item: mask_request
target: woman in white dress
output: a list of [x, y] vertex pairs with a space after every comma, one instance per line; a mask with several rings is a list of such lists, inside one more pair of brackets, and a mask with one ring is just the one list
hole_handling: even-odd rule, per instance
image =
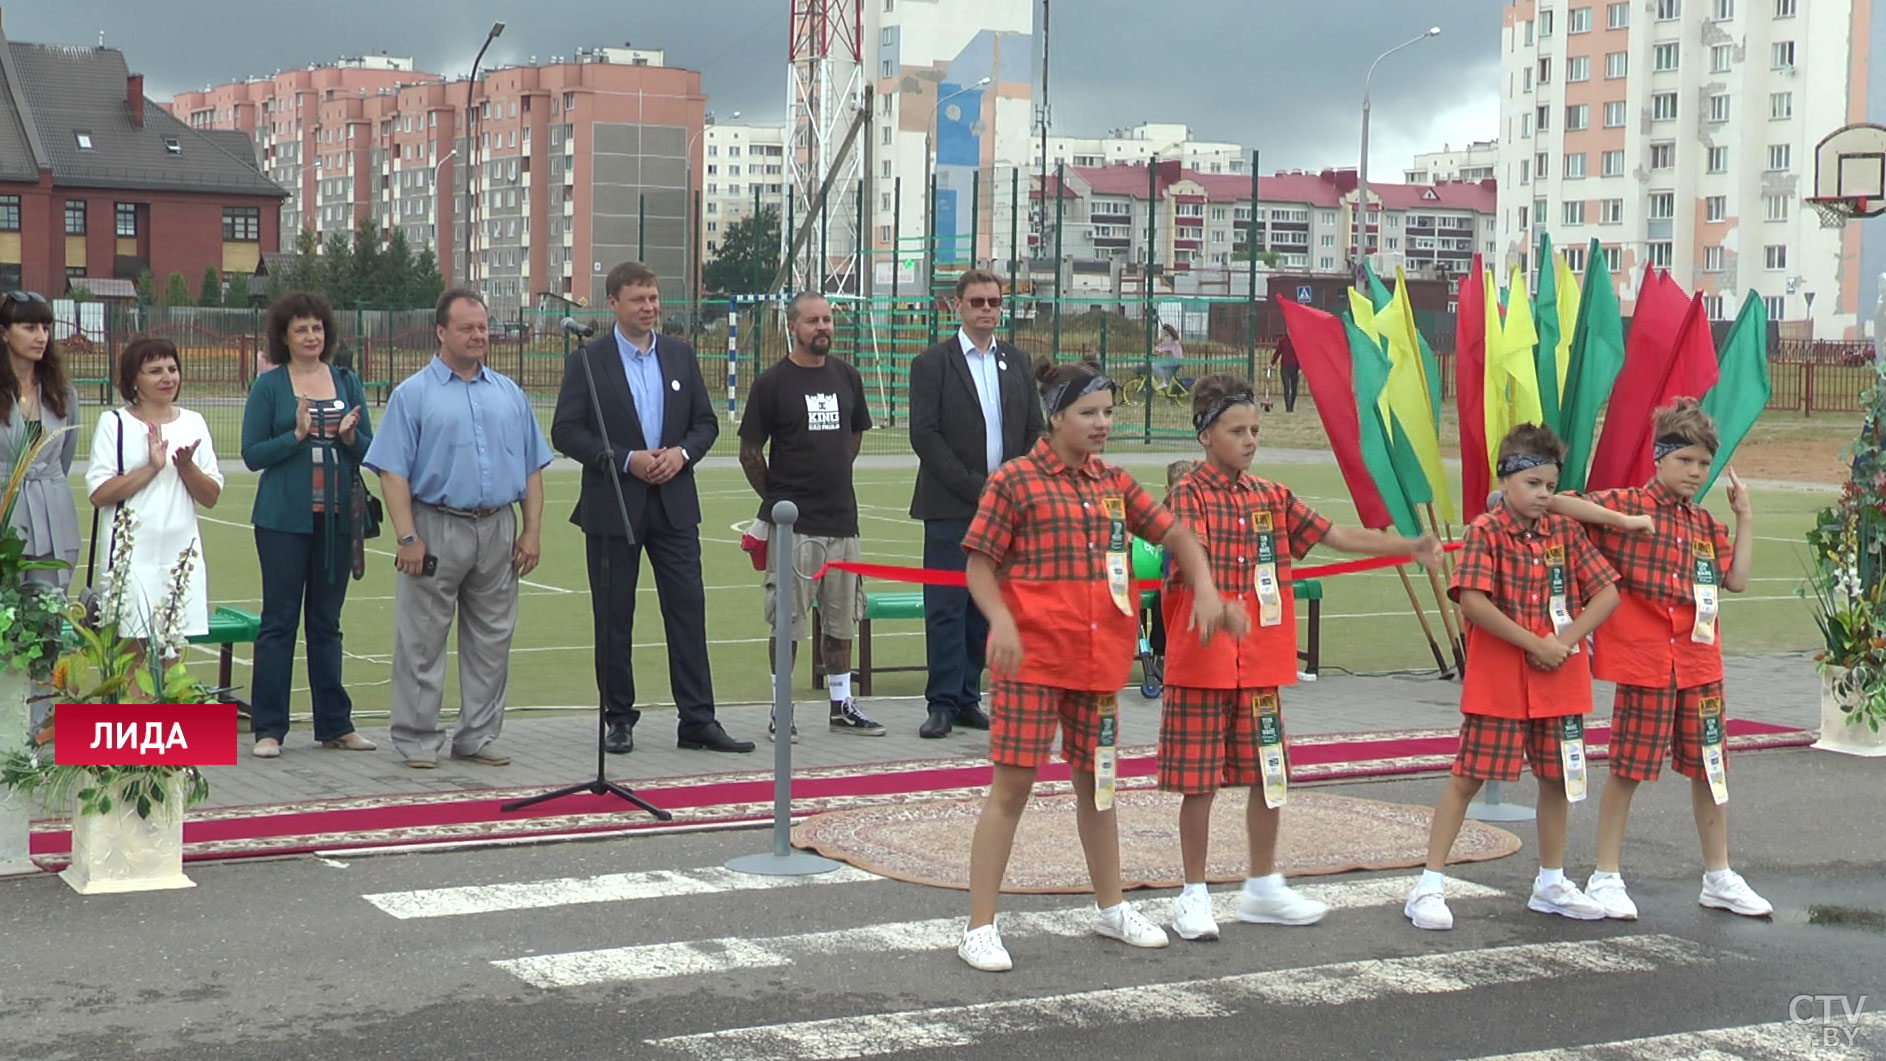
[[[145, 637], [151, 634], [151, 617], [166, 605], [175, 568], [186, 549], [193, 553], [186, 589], [171, 635], [183, 638], [208, 631], [207, 570], [198, 528], [196, 507], [214, 508], [224, 484], [206, 422], [200, 414], [174, 405], [182, 384], [180, 358], [173, 342], [157, 338], [133, 339], [120, 358], [117, 383], [127, 406], [101, 415], [93, 437], [87, 480], [91, 503], [102, 510], [101, 536], [110, 532], [120, 507], [133, 514], [128, 578], [118, 627], [122, 636]], [[104, 558], [105, 570], [111, 570], [118, 545], [114, 534]]]

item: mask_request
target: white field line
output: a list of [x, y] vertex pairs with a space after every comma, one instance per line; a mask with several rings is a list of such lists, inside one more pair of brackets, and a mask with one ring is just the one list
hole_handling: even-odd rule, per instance
[[1880, 1056], [1871, 1048], [1880, 1045], [1874, 1037], [1886, 1028], [1886, 1015], [1871, 1013], [1856, 1016], [1852, 1022], [1776, 1022], [1616, 1041], [1585, 1046], [1485, 1057], [1476, 1061], [1663, 1061], [1670, 1058], [1707, 1058], [1711, 1061], [1788, 1061], [1804, 1057], [1829, 1061], [1863, 1061]]
[[[965, 919], [957, 917], [867, 925], [847, 929], [764, 938], [731, 937], [561, 953], [497, 961], [492, 964], [539, 988], [557, 988], [790, 966], [801, 959], [837, 954], [946, 952], [960, 941]], [[1298, 886], [1301, 892], [1342, 910], [1403, 904], [1417, 877], [1394, 877], [1352, 882]], [[1043, 935], [1078, 937], [1091, 932], [1094, 915], [1090, 909], [1004, 913], [999, 920], [1006, 940]], [[1215, 918], [1228, 925], [1235, 922], [1240, 888], [1213, 894]], [[1496, 889], [1457, 880], [1449, 882], [1450, 899], [1492, 898], [1504, 894]]]
[[701, 895], [812, 884], [861, 883], [885, 879], [847, 866], [828, 873], [801, 877], [771, 877], [742, 873], [715, 866], [690, 870], [662, 870], [502, 884], [465, 886], [363, 895], [364, 899], [395, 918], [406, 919], [447, 917], [571, 905]]
[[1576, 977], [1650, 973], [1670, 967], [1713, 963], [1719, 954], [1675, 936], [1657, 934], [1604, 940], [1517, 945], [1438, 954], [1337, 963], [1166, 984], [1143, 985], [1042, 997], [1024, 997], [973, 1005], [785, 1023], [647, 1040], [668, 1056], [751, 1061], [796, 1061], [874, 1056], [904, 1051], [981, 1045], [1012, 1034], [1080, 1030], [1225, 1017], [1256, 1004], [1324, 1009], [1394, 997], [1460, 994], [1506, 984], [1537, 984]]

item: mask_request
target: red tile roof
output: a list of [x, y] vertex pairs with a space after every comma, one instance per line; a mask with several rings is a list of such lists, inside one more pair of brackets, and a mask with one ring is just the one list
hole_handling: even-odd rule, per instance
[[[1473, 182], [1447, 181], [1432, 186], [1391, 183], [1370, 185], [1371, 194], [1389, 210], [1427, 209], [1455, 209], [1494, 213], [1496, 190], [1493, 181]], [[1353, 171], [1326, 170], [1320, 173], [1293, 171], [1260, 176], [1259, 197], [1264, 202], [1299, 204], [1328, 208], [1336, 208], [1355, 185]], [[1144, 164], [1118, 164], [1100, 167], [1068, 168], [1068, 196], [1075, 197], [1084, 184], [1093, 194], [1144, 199], [1149, 181]], [[1159, 174], [1160, 192], [1175, 182], [1174, 176], [1200, 185], [1211, 202], [1244, 202], [1250, 200], [1250, 177], [1236, 174], [1209, 174], [1177, 169]], [[1056, 195], [1056, 178], [1050, 174], [1045, 185], [1047, 198]]]

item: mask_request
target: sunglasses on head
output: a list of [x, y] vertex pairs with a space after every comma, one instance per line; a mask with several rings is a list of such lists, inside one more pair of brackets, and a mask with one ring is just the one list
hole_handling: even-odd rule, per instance
[[4, 302], [15, 303], [35, 302], [48, 303], [47, 299], [42, 295], [36, 292], [18, 291], [12, 291], [6, 293], [3, 297]]
[[1004, 301], [1002, 297], [966, 297], [961, 300], [965, 305], [975, 308], [983, 309], [990, 308], [1000, 308]]

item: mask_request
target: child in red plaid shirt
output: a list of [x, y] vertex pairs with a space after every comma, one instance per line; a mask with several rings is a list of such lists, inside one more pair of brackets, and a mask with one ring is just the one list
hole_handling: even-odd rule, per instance
[[1502, 439], [1497, 462], [1502, 504], [1469, 525], [1450, 592], [1470, 625], [1461, 700], [1464, 717], [1453, 774], [1434, 812], [1425, 868], [1403, 912], [1418, 928], [1444, 930], [1454, 926], [1444, 895], [1444, 867], [1470, 801], [1486, 780], [1517, 781], [1522, 760], [1527, 760], [1538, 783], [1537, 820], [1540, 865], [1528, 909], [1584, 920], [1602, 920], [1605, 911], [1563, 874], [1569, 800], [1583, 795], [1582, 716], [1591, 711], [1591, 677], [1586, 655], [1577, 646], [1617, 608], [1616, 574], [1574, 520], [1547, 512], [1565, 453], [1564, 444], [1544, 426], [1523, 423]]
[[[1428, 565], [1438, 564], [1441, 550], [1433, 537], [1411, 539], [1380, 531], [1335, 527], [1283, 485], [1248, 474], [1258, 446], [1258, 402], [1250, 384], [1229, 374], [1200, 378], [1193, 387], [1193, 421], [1207, 458], [1176, 486], [1169, 501], [1175, 515], [1202, 543], [1229, 608], [1245, 612], [1251, 631], [1241, 638], [1220, 637], [1204, 645], [1180, 637], [1169, 647], [1158, 759], [1159, 787], [1181, 795], [1180, 839], [1185, 885], [1174, 904], [1173, 929], [1184, 939], [1216, 939], [1219, 932], [1205, 880], [1212, 803], [1219, 785], [1248, 787], [1246, 822], [1250, 863], [1236, 915], [1242, 922], [1314, 925], [1329, 908], [1289, 888], [1274, 867], [1280, 807], [1286, 795], [1287, 756], [1278, 697], [1279, 688], [1297, 682], [1296, 626], [1289, 565], [1319, 543], [1350, 553], [1417, 556]], [[1176, 619], [1191, 607], [1191, 592], [1175, 581], [1167, 586], [1163, 603]]]
[[[1716, 427], [1694, 398], [1680, 398], [1656, 412], [1652, 430], [1656, 477], [1644, 487], [1594, 491], [1584, 498], [1554, 497], [1552, 509], [1598, 525], [1593, 541], [1621, 574], [1622, 600], [1616, 616], [1597, 632], [1592, 662], [1596, 677], [1617, 682], [1610, 736], [1609, 776], [1600, 801], [1596, 868], [1586, 891], [1613, 918], [1633, 920], [1639, 915], [1620, 874], [1621, 852], [1633, 797], [1640, 783], [1657, 780], [1665, 757], [1688, 779], [1705, 867], [1700, 905], [1754, 917], [1771, 916], [1773, 908], [1730, 867], [1724, 802], [1727, 796], [1721, 649], [1717, 635], [1718, 590], [1743, 592], [1752, 562], [1752, 510], [1748, 493], [1730, 467], [1726, 499], [1737, 520], [1732, 546], [1723, 524], [1695, 501], [1719, 448]], [[1650, 535], [1628, 534], [1627, 520], [1648, 517], [1655, 529]]]
[[1063, 756], [1070, 765], [1080, 835], [1096, 898], [1094, 932], [1139, 947], [1164, 947], [1166, 934], [1123, 901], [1115, 816], [1112, 810], [1117, 700], [1136, 653], [1139, 590], [1133, 583], [1129, 534], [1167, 546], [1195, 595], [1189, 635], [1208, 640], [1222, 622], [1235, 634], [1245, 631], [1237, 612], [1228, 618], [1199, 543], [1125, 471], [1099, 460], [1112, 424], [1114, 384], [1092, 364], [1043, 365], [1037, 369], [1049, 431], [1029, 454], [1006, 463], [989, 477], [965, 540], [968, 590], [989, 621], [988, 659], [993, 677], [990, 739], [993, 779], [973, 836], [970, 864], [971, 915], [958, 954], [972, 968], [999, 972], [1013, 967], [994, 922], [997, 902], [1015, 831], [1058, 728]]

